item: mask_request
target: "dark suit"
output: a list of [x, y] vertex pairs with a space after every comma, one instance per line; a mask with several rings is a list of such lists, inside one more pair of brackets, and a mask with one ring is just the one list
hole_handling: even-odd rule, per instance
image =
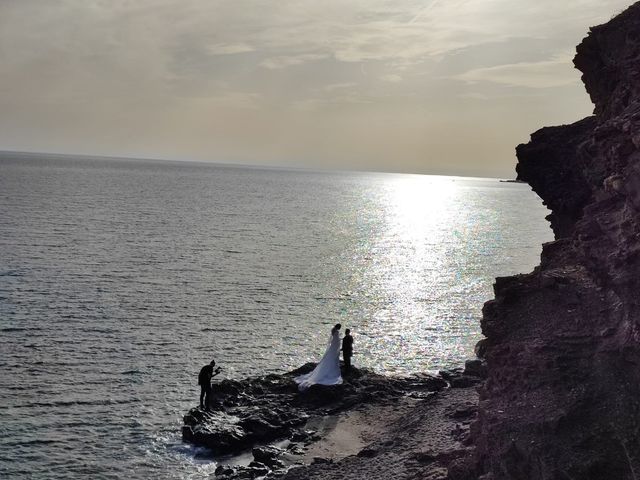
[[342, 343], [342, 349], [345, 367], [345, 371], [349, 371], [351, 367], [351, 358], [353, 354], [353, 338], [350, 334], [346, 334], [343, 338]]

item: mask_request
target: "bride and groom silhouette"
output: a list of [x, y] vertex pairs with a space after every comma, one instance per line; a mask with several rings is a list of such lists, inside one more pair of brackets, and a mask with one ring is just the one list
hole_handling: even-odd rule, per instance
[[327, 385], [336, 385], [342, 383], [342, 379], [340, 365], [340, 359], [341, 343], [345, 366], [345, 373], [349, 371], [351, 366], [351, 357], [353, 353], [353, 338], [350, 334], [350, 330], [346, 328], [344, 337], [341, 342], [340, 335], [341, 324], [336, 324], [331, 331], [331, 338], [323, 357], [312, 372], [296, 377], [295, 380], [300, 391], [304, 391], [314, 384]]

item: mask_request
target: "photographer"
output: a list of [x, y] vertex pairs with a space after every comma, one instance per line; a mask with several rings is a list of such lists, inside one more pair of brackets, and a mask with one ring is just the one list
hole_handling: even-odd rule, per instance
[[204, 366], [200, 371], [198, 378], [198, 383], [201, 387], [200, 402], [200, 408], [203, 409], [209, 410], [211, 402], [212, 391], [211, 382], [212, 377], [219, 374], [221, 370], [221, 367], [217, 367], [214, 372], [215, 360], [211, 360], [210, 364]]

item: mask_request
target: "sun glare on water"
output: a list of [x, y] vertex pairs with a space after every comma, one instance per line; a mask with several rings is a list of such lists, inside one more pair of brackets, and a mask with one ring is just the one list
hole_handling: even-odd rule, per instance
[[438, 227], [445, 221], [453, 199], [458, 193], [454, 179], [449, 177], [417, 176], [398, 178], [389, 184], [386, 194], [386, 198], [388, 221], [388, 230], [390, 237], [396, 239], [407, 247], [412, 248], [423, 255], [429, 244], [436, 243], [441, 239], [442, 233]]
[[[469, 278], [460, 272], [466, 268], [453, 260], [452, 250], [462, 248], [477, 219], [465, 218], [466, 189], [460, 187], [456, 177], [416, 176], [398, 176], [386, 183], [379, 199], [381, 211], [378, 232], [369, 246], [369, 266], [363, 278], [368, 290], [376, 293], [373, 300], [378, 306], [366, 326], [371, 358], [385, 359], [384, 371], [392, 371], [408, 363], [415, 364], [415, 370], [420, 370], [432, 360], [453, 353], [448, 350], [468, 347], [469, 340], [462, 338], [460, 342], [442, 341], [446, 337], [460, 335], [469, 314], [457, 308], [456, 292]], [[466, 230], [461, 234], [459, 227], [462, 222]]]

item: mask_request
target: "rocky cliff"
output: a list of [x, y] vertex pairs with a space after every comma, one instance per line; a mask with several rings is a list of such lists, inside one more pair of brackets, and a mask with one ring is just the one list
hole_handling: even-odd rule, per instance
[[517, 479], [590, 479], [607, 480], [640, 478], [640, 3], [636, 3], [604, 25], [593, 28], [579, 46], [574, 60], [595, 107], [594, 115], [570, 125], [544, 128], [533, 134], [528, 144], [517, 146], [517, 178], [528, 182], [552, 212], [549, 218], [556, 240], [543, 246], [541, 264], [530, 274], [496, 279], [495, 299], [484, 305], [482, 325], [489, 376], [480, 393], [479, 419], [473, 429], [477, 452], [474, 472], [459, 475], [486, 480]]

